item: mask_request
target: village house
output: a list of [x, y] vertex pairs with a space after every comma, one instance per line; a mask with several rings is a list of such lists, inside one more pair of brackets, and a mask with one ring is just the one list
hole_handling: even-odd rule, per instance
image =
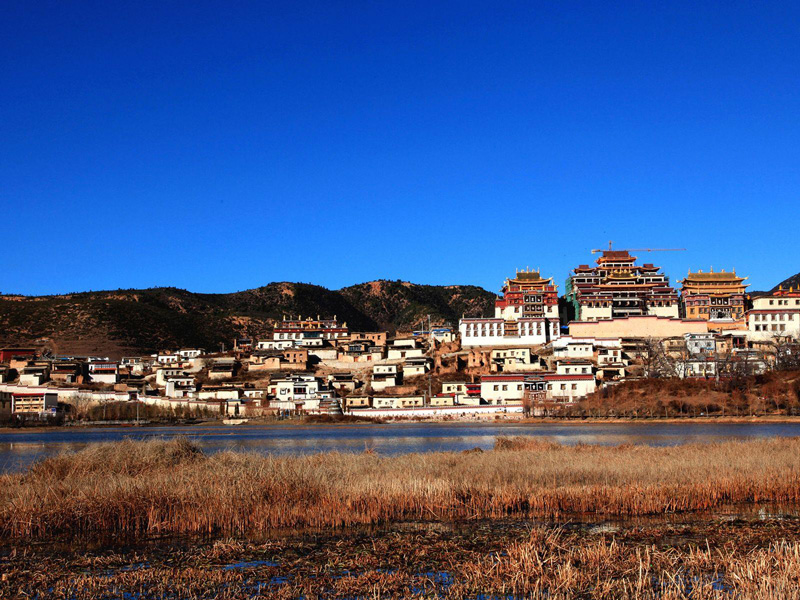
[[719, 354], [729, 354], [738, 351], [746, 350], [748, 346], [748, 332], [737, 330], [726, 330], [715, 334], [715, 352]]
[[235, 401], [240, 399], [243, 394], [242, 388], [237, 386], [227, 385], [204, 385], [193, 394], [197, 399], [207, 401]]
[[0, 363], [7, 364], [10, 369], [19, 372], [31, 361], [35, 359], [37, 355], [36, 349], [32, 348], [8, 347], [0, 348]]
[[387, 364], [379, 365], [377, 364], [373, 366], [371, 383], [370, 384], [374, 391], [382, 391], [389, 387], [393, 387], [399, 385], [402, 379], [402, 373], [398, 371], [398, 364]]
[[367, 340], [347, 341], [338, 347], [337, 360], [341, 362], [371, 362], [375, 360], [380, 360], [382, 356], [382, 347], [375, 346], [371, 341]]
[[20, 355], [13, 358], [9, 361], [8, 365], [11, 370], [16, 371], [19, 375], [26, 367], [41, 364], [45, 364], [41, 361], [37, 360], [33, 360], [27, 355]]
[[147, 357], [127, 356], [129, 357], [121, 357], [120, 365], [127, 368], [131, 374], [141, 375], [142, 374], [150, 371], [152, 366], [152, 362], [151, 358]]
[[339, 372], [338, 373], [334, 373], [328, 376], [329, 385], [334, 389], [347, 393], [352, 392], [358, 387], [359, 383], [350, 372]]
[[430, 368], [430, 358], [423, 356], [421, 357], [414, 357], [408, 358], [403, 362], [402, 373], [404, 379], [416, 376], [420, 376], [426, 374]]
[[276, 371], [282, 369], [282, 364], [286, 364], [281, 351], [273, 351], [257, 350], [252, 352], [246, 362], [248, 371]]
[[352, 409], [356, 409], [371, 408], [371, 397], [367, 395], [350, 395], [343, 399], [343, 406], [344, 410], [348, 411]]
[[449, 343], [455, 340], [456, 334], [451, 327], [440, 326], [442, 327], [433, 327], [429, 330], [416, 330], [412, 332], [412, 337], [420, 339], [428, 339], [440, 343]]
[[41, 362], [31, 361], [20, 371], [19, 382], [21, 385], [34, 386], [39, 386], [49, 380], [50, 376], [50, 368], [49, 363]]
[[306, 370], [308, 367], [308, 359], [309, 353], [307, 348], [289, 348], [282, 351], [272, 350], [273, 351], [258, 350], [251, 352], [248, 361], [248, 371], [274, 370]]
[[185, 374], [183, 369], [178, 366], [165, 366], [156, 368], [155, 373], [155, 381], [157, 385], [166, 386], [166, 382], [168, 378], [182, 376]]
[[257, 342], [257, 350], [281, 350], [294, 347], [294, 340], [261, 340]]
[[572, 339], [566, 343], [558, 346], [554, 343], [553, 348], [553, 355], [557, 358], [593, 358], [595, 350], [594, 344], [592, 339], [582, 340]]
[[430, 398], [429, 403], [431, 407], [453, 406], [456, 404], [455, 397], [453, 394], [440, 393]]
[[547, 399], [565, 402], [572, 402], [596, 391], [597, 386], [591, 363], [587, 362], [582, 363], [573, 361], [565, 362], [559, 361], [555, 373], [544, 374], [542, 378], [547, 384]]
[[[538, 357], [532, 353], [530, 348], [496, 348], [491, 350], [490, 355], [493, 370], [500, 372], [524, 370], [530, 370], [534, 368], [538, 368]], [[535, 357], [537, 359], [534, 364]]]
[[118, 363], [110, 361], [99, 361], [89, 363], [88, 367], [89, 371], [89, 377], [93, 383], [99, 383], [113, 385], [118, 382], [119, 374], [119, 367]]
[[442, 393], [449, 394], [466, 395], [467, 391], [467, 383], [463, 381], [453, 381], [449, 382], [442, 382]]
[[10, 410], [12, 414], [24, 416], [51, 416], [56, 414], [58, 410], [58, 394], [53, 391], [47, 391], [44, 390], [35, 392], [0, 392], [0, 401], [4, 406], [10, 402]]
[[175, 375], [166, 378], [165, 385], [165, 395], [168, 397], [177, 397], [179, 398], [192, 396], [196, 391], [196, 385], [193, 377], [185, 374]]
[[9, 382], [11, 376], [9, 368], [5, 365], [0, 365], [0, 383], [5, 383]]
[[372, 407], [378, 409], [398, 409], [420, 407], [424, 406], [424, 395], [374, 395], [372, 399]]
[[208, 378], [211, 380], [216, 380], [229, 379], [234, 376], [236, 368], [236, 361], [233, 357], [215, 358], [208, 370]]
[[320, 399], [324, 397], [331, 397], [332, 393], [323, 386], [321, 380], [314, 375], [295, 374], [271, 381], [268, 387], [269, 394], [273, 399], [269, 405], [282, 410], [318, 410]]
[[55, 361], [51, 364], [50, 379], [54, 381], [66, 383], [82, 383], [84, 379], [86, 364], [74, 361]]
[[185, 348], [180, 350], [176, 353], [181, 359], [188, 360], [198, 358], [206, 352], [202, 349], [196, 348]]
[[442, 391], [440, 395], [446, 395], [453, 398], [454, 404], [459, 405], [479, 405], [481, 402], [481, 383], [469, 383], [462, 381], [442, 382]]
[[578, 359], [559, 359], [556, 364], [556, 373], [562, 375], [579, 374], [584, 375], [593, 373], [593, 365], [591, 361]]
[[718, 358], [709, 354], [708, 356], [694, 356], [685, 360], [677, 361], [675, 366], [678, 377], [683, 378], [715, 378], [717, 373]]
[[396, 340], [388, 347], [387, 356], [387, 360], [404, 360], [407, 358], [424, 357], [424, 349], [417, 341], [413, 339], [400, 339]]
[[179, 354], [175, 352], [166, 352], [162, 353], [159, 353], [153, 356], [158, 364], [163, 365], [172, 365], [181, 363], [181, 358]]
[[387, 332], [350, 332], [349, 341], [369, 341], [375, 346], [385, 346], [387, 343]]
[[684, 338], [686, 349], [689, 354], [713, 354], [716, 350], [716, 345], [715, 334], [712, 332], [707, 332], [705, 333], [688, 333], [683, 336]]
[[597, 364], [601, 366], [606, 366], [617, 365], [624, 366], [628, 364], [628, 360], [624, 356], [621, 341], [617, 340], [618, 346], [601, 346], [597, 348]]
[[517, 404], [522, 403], [525, 393], [525, 381], [528, 374], [512, 373], [490, 374], [481, 376], [480, 389], [481, 389], [480, 396], [490, 404]]

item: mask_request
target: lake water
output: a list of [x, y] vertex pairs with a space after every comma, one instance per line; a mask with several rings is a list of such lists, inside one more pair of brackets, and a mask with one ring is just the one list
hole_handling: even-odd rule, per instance
[[475, 448], [490, 449], [498, 436], [535, 436], [565, 444], [581, 443], [614, 445], [626, 443], [656, 445], [674, 445], [689, 442], [702, 442], [733, 438], [741, 439], [783, 436], [800, 436], [800, 423], [670, 423], [644, 422], [640, 423], [501, 423], [476, 423], [442, 424], [434, 423], [386, 424], [285, 425], [259, 426], [239, 425], [233, 426], [115, 427], [81, 428], [60, 428], [16, 431], [0, 434], [0, 471], [17, 471], [43, 457], [65, 451], [74, 451], [94, 443], [120, 440], [125, 438], [142, 439], [183, 435], [192, 439], [209, 453], [229, 449], [251, 452], [283, 454], [303, 454], [328, 451], [359, 452], [369, 449], [382, 454], [443, 451], [460, 451]]

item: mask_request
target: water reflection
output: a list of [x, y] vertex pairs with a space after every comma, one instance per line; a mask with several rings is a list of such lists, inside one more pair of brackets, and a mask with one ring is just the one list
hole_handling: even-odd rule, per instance
[[561, 423], [532, 424], [510, 423], [432, 424], [334, 425], [212, 426], [81, 428], [18, 431], [0, 434], [0, 471], [21, 470], [40, 458], [61, 452], [79, 450], [90, 444], [127, 438], [138, 439], [184, 435], [192, 439], [208, 452], [231, 450], [281, 454], [303, 454], [328, 451], [361, 452], [367, 449], [386, 455], [413, 452], [460, 451], [476, 448], [491, 449], [497, 437], [522, 435], [539, 437], [565, 444], [593, 444], [614, 445], [626, 443], [659, 446], [733, 438], [746, 439], [750, 438], [800, 435], [800, 423], [601, 423], [589, 424]]

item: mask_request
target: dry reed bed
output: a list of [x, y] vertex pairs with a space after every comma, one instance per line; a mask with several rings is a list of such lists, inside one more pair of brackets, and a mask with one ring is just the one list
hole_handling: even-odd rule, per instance
[[302, 457], [279, 457], [227, 452], [206, 456], [186, 440], [106, 443], [41, 461], [25, 473], [0, 476], [0, 536], [46, 536], [63, 533], [252, 533], [287, 527], [323, 527], [419, 519], [489, 518], [515, 514], [547, 517], [565, 513], [599, 513], [611, 515], [637, 515], [711, 509], [724, 504], [758, 502], [797, 503], [800, 499], [800, 438], [684, 445], [664, 448], [641, 446], [563, 446], [516, 438], [498, 441], [498, 449], [488, 452], [413, 454], [389, 457], [372, 454], [319, 454]]
[[428, 538], [437, 566], [432, 569], [415, 536], [377, 540], [376, 553], [391, 557], [393, 568], [381, 568], [379, 560], [360, 545], [341, 540], [328, 547], [329, 561], [316, 556], [306, 562], [227, 569], [219, 566], [240, 559], [247, 549], [238, 543], [218, 543], [201, 553], [203, 560], [196, 561], [187, 556], [172, 564], [142, 562], [135, 570], [121, 569], [125, 557], [102, 556], [78, 562], [70, 574], [47, 557], [42, 569], [12, 568], [0, 584], [0, 596], [85, 599], [105, 597], [170, 598], [350, 598], [521, 598], [559, 600], [568, 598], [615, 599], [686, 599], [790, 600], [800, 598], [800, 543], [783, 541], [748, 550], [726, 544], [665, 548], [605, 538], [587, 539], [558, 530], [534, 529], [527, 538], [502, 544], [498, 552], [480, 551], [453, 552], [447, 543]]

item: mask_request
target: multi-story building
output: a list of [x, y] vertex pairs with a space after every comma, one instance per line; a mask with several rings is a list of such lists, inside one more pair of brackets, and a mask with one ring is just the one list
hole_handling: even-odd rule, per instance
[[738, 277], [735, 272], [713, 271], [706, 273], [699, 271], [694, 273], [690, 271], [685, 279], [681, 281], [682, 308], [685, 317], [693, 319], [701, 319], [709, 321], [726, 321], [743, 319], [745, 313], [746, 289], [748, 285], [744, 283], [746, 278]]
[[278, 341], [293, 340], [305, 344], [307, 340], [317, 338], [327, 341], [348, 337], [349, 333], [346, 322], [340, 325], [335, 316], [331, 319], [309, 318], [288, 319], [284, 316], [283, 320], [274, 326], [273, 335], [273, 340]]
[[52, 415], [56, 413], [58, 409], [58, 394], [54, 391], [43, 391], [33, 392], [0, 392], [0, 406], [4, 411], [10, 400], [10, 412], [14, 414], [26, 415], [44, 415], [48, 414]]
[[660, 268], [650, 263], [635, 265], [636, 257], [625, 250], [604, 250], [598, 258], [595, 266], [581, 265], [575, 269], [566, 284], [566, 299], [574, 311], [574, 319], [580, 321], [590, 321], [647, 315], [678, 318], [679, 314], [679, 300], [677, 292], [670, 284], [668, 277], [660, 272]]
[[514, 279], [507, 279], [502, 289], [502, 296], [495, 300], [495, 318], [462, 318], [459, 325], [462, 346], [491, 346], [542, 345], [558, 337], [560, 333], [557, 286], [552, 283], [552, 278], [543, 279], [539, 271], [527, 271], [517, 271]]
[[516, 320], [526, 318], [546, 318], [552, 320], [558, 320], [558, 301], [557, 286], [553, 285], [552, 278], [543, 279], [539, 271], [526, 271], [516, 271], [516, 276], [512, 279], [507, 279], [502, 289], [502, 297], [498, 297], [495, 302], [495, 317], [507, 320]]
[[767, 341], [781, 338], [785, 339], [790, 338], [796, 339], [800, 338], [800, 290], [779, 288], [769, 294], [752, 299], [753, 307], [747, 314], [748, 338], [755, 341]]

